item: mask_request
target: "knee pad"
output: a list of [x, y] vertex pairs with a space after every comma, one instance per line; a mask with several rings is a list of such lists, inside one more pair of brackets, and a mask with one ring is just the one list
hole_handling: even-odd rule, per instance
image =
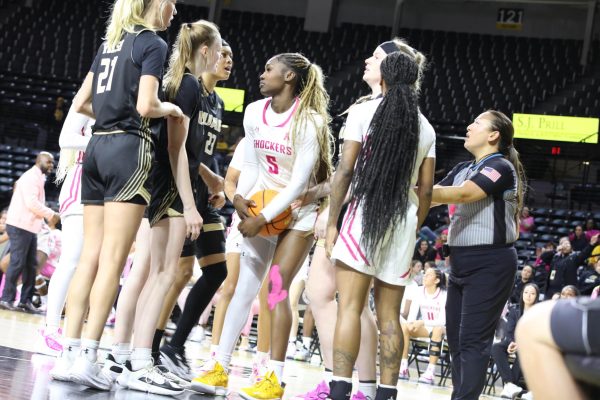
[[438, 356], [438, 358], [441, 354], [442, 345], [442, 341], [438, 341], [430, 340], [429, 344], [429, 348], [428, 348], [430, 357], [431, 356]]
[[220, 263], [212, 264], [202, 268], [202, 277], [206, 279], [210, 286], [214, 286], [219, 287], [227, 277], [227, 270], [225, 262], [218, 262]]

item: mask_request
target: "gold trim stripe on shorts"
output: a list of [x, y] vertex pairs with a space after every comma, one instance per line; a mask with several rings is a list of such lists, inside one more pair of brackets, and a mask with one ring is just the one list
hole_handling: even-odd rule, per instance
[[202, 227], [202, 231], [204, 232], [221, 231], [225, 230], [225, 228], [223, 224], [221, 223], [211, 223], [207, 224], [204, 224]]
[[176, 198], [177, 198], [178, 192], [172, 180], [171, 180], [166, 194], [164, 196], [158, 208], [156, 213], [150, 222], [151, 227], [155, 224], [166, 214], [169, 216], [169, 210]]
[[[146, 202], [149, 202], [150, 196], [144, 185], [149, 176], [149, 172], [152, 165], [152, 143], [148, 140], [140, 138], [137, 157], [137, 165], [134, 172], [120, 191], [114, 198], [113, 201], [127, 201], [139, 194], [143, 197]], [[151, 121], [147, 118], [143, 118], [143, 122], [147, 124]]]

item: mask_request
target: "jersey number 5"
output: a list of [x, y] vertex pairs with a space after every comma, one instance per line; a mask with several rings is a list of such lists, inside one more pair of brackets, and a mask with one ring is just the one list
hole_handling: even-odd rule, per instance
[[269, 164], [268, 172], [272, 174], [278, 174], [279, 172], [279, 170], [276, 157], [272, 156], [266, 156], [267, 163]]
[[107, 58], [101, 59], [100, 63], [102, 68], [98, 78], [97, 89], [97, 94], [110, 91], [111, 89], [115, 66], [118, 58], [118, 56], [113, 57], [115, 58], [109, 59]]

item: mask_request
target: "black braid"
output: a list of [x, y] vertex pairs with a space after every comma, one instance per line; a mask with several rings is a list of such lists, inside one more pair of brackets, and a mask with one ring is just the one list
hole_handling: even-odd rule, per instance
[[402, 222], [406, 215], [411, 179], [415, 165], [419, 136], [418, 96], [413, 86], [419, 74], [418, 66], [412, 58], [400, 52], [394, 52], [387, 56], [381, 64], [382, 77], [386, 84], [388, 90], [373, 116], [369, 129], [369, 134], [360, 152], [352, 184], [353, 197], [363, 208], [362, 226], [363, 230], [363, 243], [369, 256], [373, 256], [390, 228]]

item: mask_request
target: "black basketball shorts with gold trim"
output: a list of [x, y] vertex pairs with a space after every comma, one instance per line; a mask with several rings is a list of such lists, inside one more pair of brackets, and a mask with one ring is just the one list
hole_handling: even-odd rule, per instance
[[218, 210], [209, 206], [199, 209], [203, 221], [203, 225], [201, 233], [195, 241], [186, 238], [180, 257], [185, 257], [194, 256], [198, 259], [211, 255], [225, 253], [225, 228]]
[[123, 202], [143, 205], [147, 205], [150, 199], [150, 194], [146, 186], [152, 165], [154, 155], [152, 142], [137, 135], [120, 131], [108, 133], [100, 132], [94, 133], [87, 147], [83, 163], [83, 171], [81, 183], [81, 200], [83, 204], [96, 205], [102, 205], [106, 202]]
[[[183, 217], [183, 204], [178, 192], [174, 178], [168, 160], [157, 161], [153, 165], [149, 180], [152, 186], [151, 195], [151, 199], [147, 210], [150, 226], [153, 226], [161, 220], [168, 217]], [[192, 189], [195, 196], [196, 190], [196, 183], [192, 180]]]

